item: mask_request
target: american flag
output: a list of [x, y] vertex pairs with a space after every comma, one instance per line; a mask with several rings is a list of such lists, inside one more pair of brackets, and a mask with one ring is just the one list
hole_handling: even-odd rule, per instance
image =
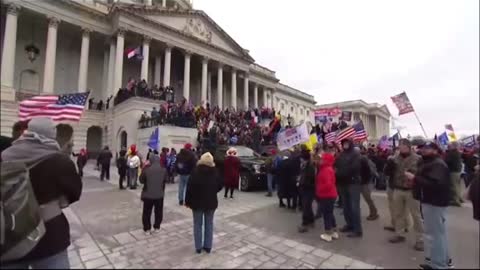
[[19, 111], [19, 117], [21, 121], [29, 120], [35, 117], [48, 117], [55, 121], [70, 120], [79, 121], [85, 106], [89, 93], [90, 92], [82, 93], [59, 95], [54, 95], [36, 96], [20, 102]]
[[342, 140], [350, 138], [355, 134], [355, 130], [354, 128], [350, 126], [340, 131], [337, 136], [336, 141], [337, 143], [341, 143]]
[[334, 143], [336, 139], [337, 135], [337, 132], [332, 132], [325, 134], [325, 140], [327, 144]]
[[360, 121], [354, 125], [353, 126], [353, 130], [354, 128], [355, 132], [353, 136], [353, 140], [356, 141], [360, 142], [367, 139], [368, 137], [368, 135], [364, 128], [363, 122], [361, 121]]

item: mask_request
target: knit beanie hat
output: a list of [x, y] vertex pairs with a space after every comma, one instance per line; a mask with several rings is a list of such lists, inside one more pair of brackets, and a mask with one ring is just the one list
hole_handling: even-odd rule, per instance
[[214, 159], [212, 155], [208, 152], [206, 152], [201, 156], [199, 162], [198, 160], [198, 165], [205, 165], [211, 167], [215, 167]]
[[57, 132], [55, 124], [52, 119], [45, 117], [38, 117], [31, 119], [28, 124], [28, 128], [27, 131], [36, 133], [41, 136], [43, 136], [47, 138], [55, 140]]

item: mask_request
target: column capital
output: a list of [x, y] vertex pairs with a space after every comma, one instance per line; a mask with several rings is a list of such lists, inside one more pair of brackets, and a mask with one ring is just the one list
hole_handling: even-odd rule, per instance
[[150, 43], [152, 39], [152, 37], [148, 35], [143, 35], [143, 44], [148, 44], [146, 45], [150, 44]]
[[51, 27], [58, 28], [58, 26], [61, 20], [59, 18], [51, 16], [47, 17], [48, 22], [48, 26]]
[[13, 3], [11, 4], [9, 4], [7, 10], [7, 14], [17, 16], [20, 9], [20, 6]]
[[190, 57], [195, 53], [193, 51], [185, 49], [184, 51], [183, 49], [184, 56], [186, 57]]
[[203, 56], [202, 59], [202, 63], [208, 63], [210, 59], [209, 57], [205, 56]]
[[85, 37], [89, 37], [92, 30], [90, 28], [82, 27], [82, 36]]
[[116, 35], [120, 37], [124, 37], [126, 32], [127, 32], [127, 29], [123, 27], [119, 27], [118, 29], [117, 27]]
[[165, 43], [165, 48], [166, 50], [170, 50], [174, 48], [174, 45], [170, 43]]
[[235, 67], [231, 67], [231, 72], [233, 73], [237, 73], [237, 69]]
[[224, 68], [224, 64], [220, 62], [218, 62], [217, 66], [219, 69], [223, 69]]

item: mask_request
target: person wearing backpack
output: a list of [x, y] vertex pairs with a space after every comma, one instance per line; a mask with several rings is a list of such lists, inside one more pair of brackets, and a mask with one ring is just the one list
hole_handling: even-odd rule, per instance
[[373, 182], [372, 180], [378, 175], [375, 164], [368, 158], [366, 149], [363, 146], [360, 151], [362, 155], [360, 164], [361, 166], [361, 190], [362, 196], [367, 204], [369, 208], [369, 215], [366, 219], [370, 221], [375, 220], [379, 218], [378, 211], [373, 200], [371, 195]]
[[[8, 194], [13, 192], [13, 196], [2, 196], [2, 215], [5, 219], [0, 229], [5, 236], [2, 246], [1, 262], [2, 268], [45, 269], [66, 269], [70, 268], [67, 250], [70, 244], [70, 231], [68, 221], [61, 209], [79, 200], [82, 190], [82, 183], [74, 163], [69, 157], [61, 152], [59, 144], [56, 140], [56, 127], [53, 121], [48, 118], [40, 117], [31, 119], [24, 134], [2, 153], [2, 171], [1, 194]], [[12, 167], [22, 165], [23, 173], [13, 173]], [[26, 187], [12, 190], [11, 186], [19, 186]], [[29, 198], [26, 204], [21, 203], [24, 197]], [[12, 222], [10, 216], [16, 217]], [[33, 190], [33, 195], [28, 195]], [[24, 246], [19, 249], [20, 245]]]

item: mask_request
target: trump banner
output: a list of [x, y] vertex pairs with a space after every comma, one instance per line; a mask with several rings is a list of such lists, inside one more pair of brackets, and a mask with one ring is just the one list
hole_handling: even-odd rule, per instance
[[352, 121], [352, 111], [342, 111], [341, 114], [340, 120], [347, 121], [347, 122]]
[[298, 144], [304, 143], [310, 141], [310, 137], [309, 133], [307, 129], [306, 123], [301, 124], [301, 125], [279, 132], [277, 138], [277, 146], [280, 151], [282, 151], [290, 148]]
[[327, 122], [327, 118], [330, 117], [336, 116], [342, 113], [342, 111], [337, 107], [333, 108], [324, 108], [318, 109], [314, 111], [315, 119], [315, 124], [321, 124]]
[[414, 112], [414, 110], [413, 106], [410, 101], [406, 93], [404, 92], [392, 97], [391, 98], [394, 104], [395, 104], [399, 111], [399, 115], [408, 114], [406, 113]]

